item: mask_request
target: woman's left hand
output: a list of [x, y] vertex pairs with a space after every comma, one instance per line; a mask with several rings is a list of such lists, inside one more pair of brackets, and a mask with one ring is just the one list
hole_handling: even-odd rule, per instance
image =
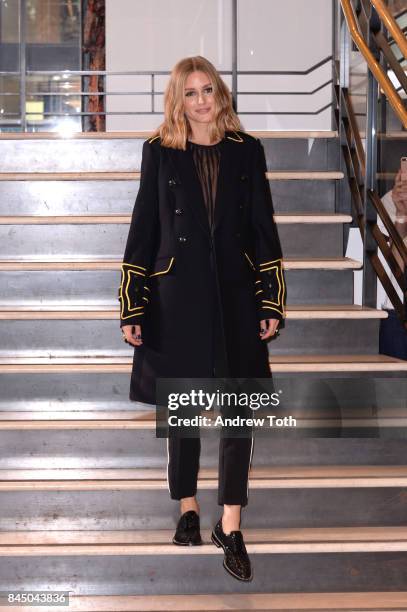
[[263, 340], [267, 339], [271, 337], [277, 333], [277, 329], [279, 324], [279, 319], [266, 319], [260, 321], [260, 338]]

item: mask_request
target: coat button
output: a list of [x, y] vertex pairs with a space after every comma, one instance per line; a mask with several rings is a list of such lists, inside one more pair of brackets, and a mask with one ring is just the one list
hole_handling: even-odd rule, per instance
[[241, 234], [239, 232], [237, 233], [236, 234], [236, 238], [240, 238]]
[[242, 181], [246, 181], [248, 177], [248, 175], [246, 174], [242, 174], [240, 177], [240, 178]]
[[183, 210], [179, 208], [176, 208], [178, 209], [174, 209], [176, 210], [174, 211], [176, 215], [180, 215], [183, 214]]
[[184, 236], [179, 236], [178, 238], [178, 242], [183, 243], [185, 243], [187, 240], [188, 239]]
[[168, 183], [170, 187], [174, 187], [177, 184], [175, 179], [171, 178], [170, 178], [168, 182]]

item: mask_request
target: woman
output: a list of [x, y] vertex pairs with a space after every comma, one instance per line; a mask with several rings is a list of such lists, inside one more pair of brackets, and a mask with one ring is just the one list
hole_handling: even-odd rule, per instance
[[[285, 285], [282, 270], [282, 254], [274, 220], [264, 152], [259, 140], [242, 131], [239, 120], [233, 109], [230, 92], [212, 64], [201, 56], [181, 59], [173, 69], [164, 97], [164, 121], [150, 138], [143, 143], [140, 186], [133, 212], [123, 262], [120, 293], [122, 335], [125, 341], [135, 346], [130, 392], [130, 400], [155, 404], [155, 378], [270, 377], [266, 339], [274, 335], [284, 314]], [[241, 507], [247, 505], [249, 472], [254, 438], [231, 438], [220, 440], [218, 504], [223, 506], [223, 515], [212, 532], [212, 541], [225, 550], [224, 568], [239, 580], [252, 580], [252, 571], [240, 528]], [[167, 477], [171, 498], [180, 500], [181, 516], [172, 542], [179, 545], [202, 544], [199, 529], [199, 504], [195, 501], [201, 438], [167, 438], [168, 460]]]

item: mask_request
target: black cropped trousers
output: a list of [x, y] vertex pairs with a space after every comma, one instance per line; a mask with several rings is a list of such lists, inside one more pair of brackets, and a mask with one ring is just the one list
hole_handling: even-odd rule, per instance
[[[246, 506], [248, 502], [248, 495], [249, 473], [253, 453], [254, 443], [252, 427], [245, 427], [240, 430], [244, 437], [233, 437], [228, 434], [231, 428], [225, 427], [220, 429], [218, 469], [218, 505], [230, 504]], [[179, 500], [182, 498], [195, 496], [197, 491], [197, 480], [200, 462], [201, 444], [201, 437], [186, 437], [170, 436], [167, 440], [167, 481], [171, 499]], [[219, 304], [216, 300], [217, 292], [214, 287], [212, 338], [212, 348], [213, 377], [230, 377]], [[236, 410], [230, 409], [221, 412], [224, 417], [232, 417], [238, 414], [242, 417], [248, 417], [253, 416], [246, 410]]]
[[[229, 504], [246, 506], [248, 502], [248, 494], [249, 472], [253, 451], [254, 441], [253, 437], [221, 437], [219, 445], [219, 464], [218, 501], [219, 505]], [[197, 480], [199, 468], [201, 445], [201, 438], [183, 437], [168, 437], [167, 442], [168, 461], [167, 466], [167, 480], [171, 498], [177, 500], [182, 498], [195, 496], [197, 492]]]

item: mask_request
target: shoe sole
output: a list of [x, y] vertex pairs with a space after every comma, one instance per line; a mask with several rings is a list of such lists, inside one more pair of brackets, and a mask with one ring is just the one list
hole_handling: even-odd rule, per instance
[[[243, 578], [239, 576], [230, 570], [225, 563], [225, 558], [223, 561], [223, 566], [227, 572], [238, 580], [247, 582], [252, 581], [253, 577], [253, 573], [252, 572], [249, 578]], [[223, 544], [218, 540], [218, 539], [214, 532], [212, 532], [211, 539], [214, 544], [219, 548], [222, 548], [225, 553], [225, 551]]]
[[173, 541], [173, 544], [181, 546], [198, 546], [203, 544], [203, 543], [202, 539], [201, 541], [196, 543], [190, 542], [179, 542], [173, 538], [172, 543]]

